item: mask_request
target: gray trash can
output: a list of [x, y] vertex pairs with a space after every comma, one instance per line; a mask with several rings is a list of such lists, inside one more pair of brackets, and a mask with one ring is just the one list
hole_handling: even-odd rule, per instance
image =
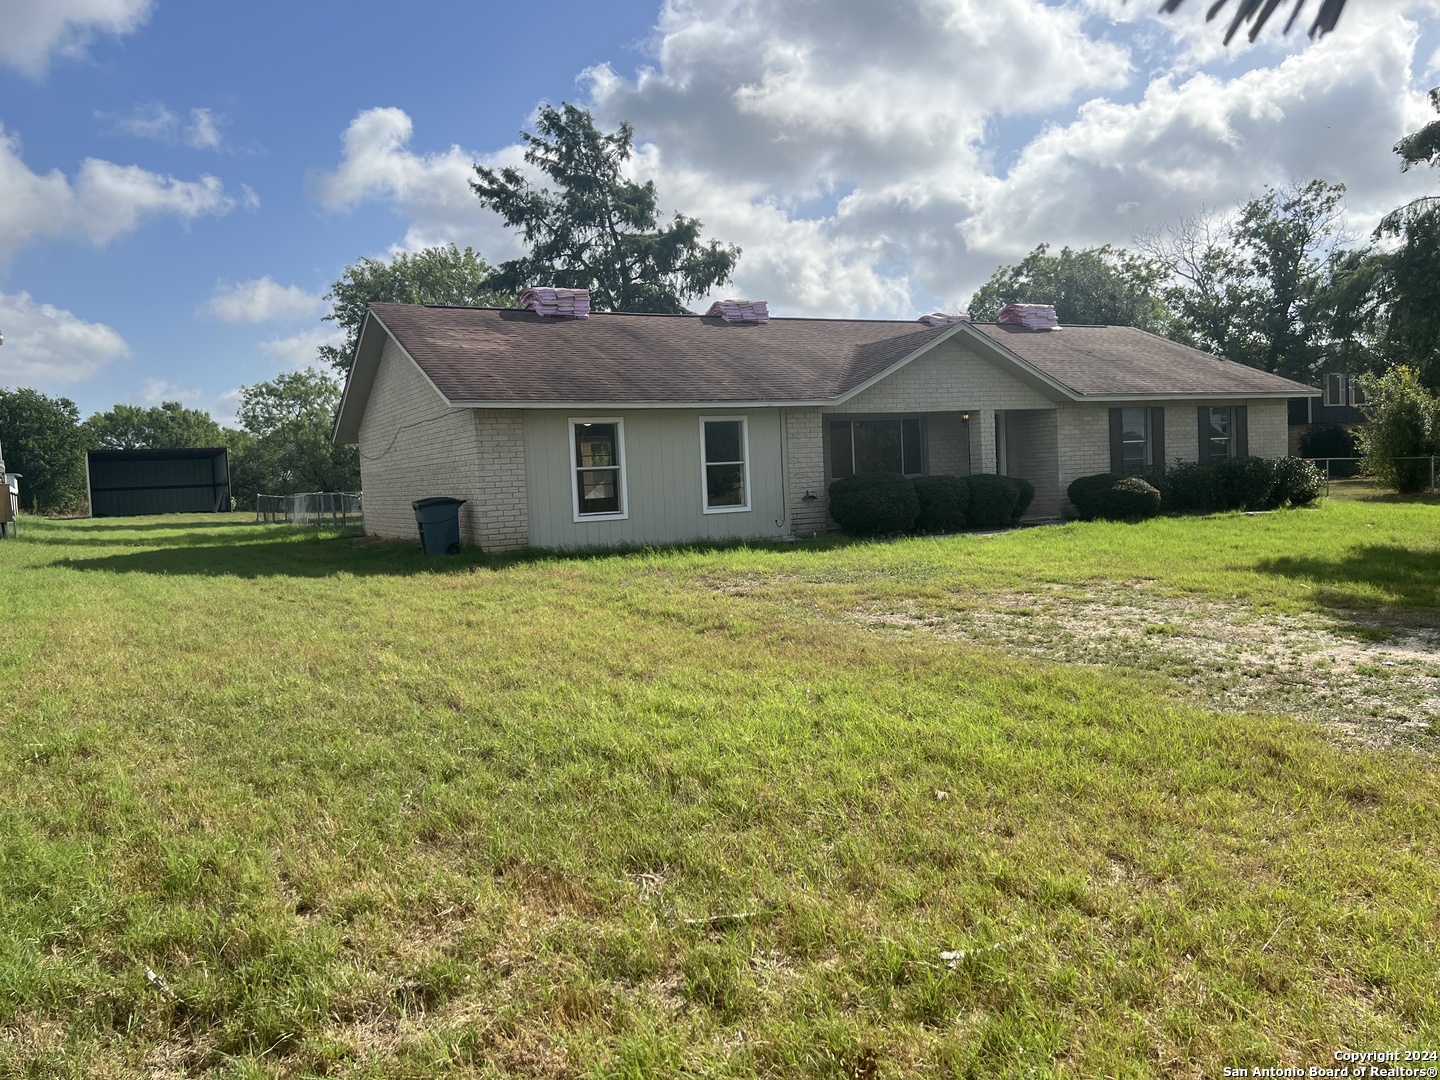
[[431, 497], [412, 501], [420, 536], [425, 556], [436, 556], [444, 554], [457, 554], [461, 551], [458, 515], [458, 510], [467, 500], [448, 497]]

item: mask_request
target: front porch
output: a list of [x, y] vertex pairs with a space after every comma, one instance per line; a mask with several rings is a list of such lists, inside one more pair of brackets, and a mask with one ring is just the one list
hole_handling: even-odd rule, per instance
[[995, 473], [1029, 481], [1035, 488], [1035, 498], [1024, 520], [1030, 521], [1059, 519], [1064, 499], [1059, 486], [1059, 428], [1056, 409], [1022, 409], [1000, 410], [976, 408], [901, 413], [825, 411], [820, 414], [824, 491], [837, 478], [868, 472], [897, 472], [908, 476]]

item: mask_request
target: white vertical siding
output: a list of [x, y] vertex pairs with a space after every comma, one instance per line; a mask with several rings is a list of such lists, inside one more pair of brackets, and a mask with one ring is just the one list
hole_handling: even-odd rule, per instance
[[[790, 534], [782, 472], [780, 409], [739, 410], [722, 408], [702, 410], [637, 410], [619, 413], [534, 410], [524, 413], [524, 445], [528, 494], [530, 542], [537, 546], [558, 548], [674, 542], [694, 539], [771, 538]], [[624, 448], [628, 519], [574, 521], [569, 418], [578, 415], [619, 416], [624, 422]], [[751, 491], [750, 511], [710, 514], [703, 513], [700, 430], [700, 417], [745, 415], [748, 425]]]

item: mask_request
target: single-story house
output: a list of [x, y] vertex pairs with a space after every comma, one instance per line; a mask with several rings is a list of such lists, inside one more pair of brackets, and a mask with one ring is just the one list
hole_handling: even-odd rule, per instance
[[1067, 510], [1066, 487], [1077, 476], [1221, 456], [1282, 457], [1287, 451], [1287, 399], [1315, 392], [1299, 384], [1129, 327], [1077, 325], [1035, 330], [1016, 325], [815, 318], [751, 318], [723, 316], [600, 313], [573, 319], [519, 309], [433, 307], [375, 303], [363, 324], [334, 431], [336, 443], [358, 443], [368, 534], [402, 539], [417, 535], [411, 500], [442, 495], [463, 498], [462, 539], [490, 550], [810, 535], [827, 529], [826, 491], [834, 478], [871, 471], [929, 474], [999, 473], [1028, 479], [1036, 488], [1031, 520], [1059, 519]]

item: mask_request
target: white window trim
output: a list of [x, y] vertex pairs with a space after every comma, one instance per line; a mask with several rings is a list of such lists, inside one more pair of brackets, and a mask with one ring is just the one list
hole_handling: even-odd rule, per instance
[[[753, 499], [751, 485], [750, 452], [748, 437], [748, 417], [744, 415], [703, 415], [699, 417], [701, 502], [702, 513], [707, 515], [728, 513], [751, 512]], [[710, 422], [728, 422], [740, 422], [744, 472], [744, 487], [745, 501], [742, 506], [708, 507], [708, 483], [705, 441], [705, 423]]]
[[[587, 417], [583, 416], [567, 418], [567, 437], [569, 445], [570, 473], [570, 485], [572, 489], [572, 510], [574, 523], [628, 520], [628, 486], [623, 417]], [[614, 424], [616, 428], [620, 509], [618, 513], [582, 514], [580, 510], [580, 494], [578, 476], [580, 467], [577, 456], [575, 427], [585, 424]]]
[[[1218, 460], [1233, 459], [1237, 458], [1238, 441], [1236, 405], [1223, 405], [1221, 406], [1210, 406], [1211, 410], [1222, 409], [1227, 412], [1227, 429], [1228, 433], [1226, 454], [1224, 458]], [[1211, 446], [1210, 459], [1215, 461], [1214, 450], [1215, 439], [1212, 437], [1207, 440]]]

